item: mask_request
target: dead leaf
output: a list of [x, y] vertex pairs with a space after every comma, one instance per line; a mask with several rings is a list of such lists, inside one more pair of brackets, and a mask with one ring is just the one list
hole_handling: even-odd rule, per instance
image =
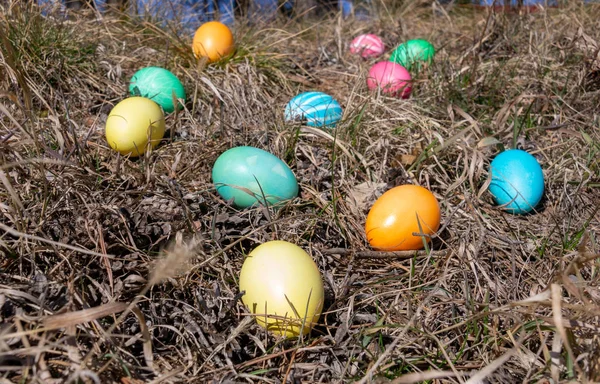
[[477, 148], [481, 148], [493, 145], [501, 144], [501, 142], [499, 140], [492, 136], [487, 136], [489, 137], [485, 137], [478, 142], [477, 147]]
[[396, 158], [402, 165], [407, 166], [413, 164], [414, 162], [417, 158], [418, 157], [414, 155], [402, 154]]
[[377, 193], [378, 190], [383, 188], [388, 184], [381, 182], [379, 183], [366, 182], [356, 185], [350, 190], [348, 195], [346, 197], [346, 201], [350, 204], [348, 205], [357, 211], [355, 212], [360, 212], [366, 209], [367, 202], [370, 197]]

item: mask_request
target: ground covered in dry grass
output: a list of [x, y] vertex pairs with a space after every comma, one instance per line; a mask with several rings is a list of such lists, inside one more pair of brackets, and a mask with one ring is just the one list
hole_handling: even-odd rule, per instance
[[[202, 68], [191, 54], [190, 38], [120, 14], [99, 19], [89, 12], [69, 21], [43, 17], [20, 3], [1, 2], [0, 33], [0, 382], [121, 382], [395, 382], [508, 383], [591, 382], [600, 380], [600, 161], [600, 37], [599, 6], [570, 3], [563, 8], [509, 15], [431, 2], [374, 1], [378, 19], [370, 23], [313, 15], [259, 27], [236, 27], [237, 52], [232, 59]], [[303, 340], [283, 340], [267, 333], [254, 322], [241, 302], [237, 282], [244, 255], [262, 242], [274, 239], [291, 240], [312, 255], [324, 277], [326, 293], [325, 311], [318, 326]], [[104, 123], [110, 108], [127, 95], [128, 80], [137, 69], [150, 65], [164, 66], [181, 78], [189, 96], [184, 110], [167, 117], [168, 132], [159, 147], [141, 159], [125, 159], [110, 149], [104, 138]], [[221, 152], [236, 145], [252, 145], [269, 150], [286, 161], [297, 175], [302, 193], [283, 209], [233, 209], [216, 194], [210, 178], [212, 164]], [[406, 182], [431, 188], [442, 205], [442, 225], [430, 250], [394, 255], [371, 252], [363, 227], [370, 205], [387, 189]], [[411, 99], [399, 100], [368, 92], [364, 78], [371, 62], [348, 54], [350, 39], [361, 32], [380, 33], [390, 50], [408, 38], [427, 37], [438, 50], [434, 63], [416, 76]], [[542, 165], [547, 183], [543, 203], [535, 214], [515, 217], [495, 207], [487, 190], [489, 162], [503, 147], [528, 149]], [[291, 97], [307, 89], [331, 93], [344, 107], [343, 121], [333, 132], [283, 122], [283, 108]]]

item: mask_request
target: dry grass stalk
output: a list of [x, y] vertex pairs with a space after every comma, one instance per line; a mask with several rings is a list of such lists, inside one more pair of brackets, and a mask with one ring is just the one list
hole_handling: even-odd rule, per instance
[[115, 302], [99, 306], [94, 308], [90, 308], [78, 311], [63, 313], [46, 317], [43, 319], [42, 324], [46, 330], [51, 330], [61, 328], [67, 328], [88, 322], [124, 311], [127, 307], [127, 303]]

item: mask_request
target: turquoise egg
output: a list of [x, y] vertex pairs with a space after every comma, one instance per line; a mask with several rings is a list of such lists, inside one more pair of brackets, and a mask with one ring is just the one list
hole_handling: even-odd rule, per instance
[[517, 149], [511, 149], [503, 152], [496, 156], [490, 165], [491, 179], [489, 190], [497, 204], [502, 205], [505, 210], [514, 214], [525, 214], [532, 211], [542, 199], [545, 185], [542, 169], [535, 157], [525, 151]]
[[[186, 99], [185, 88], [179, 79], [171, 72], [165, 68], [151, 66], [140, 69], [131, 78], [129, 84], [129, 91], [131, 96], [140, 96], [148, 98], [154, 101], [161, 106], [166, 113], [171, 113], [175, 110], [175, 106], [173, 102], [173, 93], [176, 99]], [[178, 102], [178, 110], [184, 107]]]
[[322, 92], [315, 92], [311, 91], [302, 93], [291, 99], [285, 108], [285, 121], [295, 120], [300, 121], [309, 126], [318, 127], [324, 127], [333, 128], [342, 117], [342, 109], [339, 103], [331, 96]]
[[233, 205], [243, 208], [259, 205], [265, 205], [265, 199], [269, 205], [274, 205], [296, 197], [298, 193], [298, 185], [296, 177], [287, 164], [273, 154], [258, 148], [247, 146], [238, 146], [230, 149], [221, 154], [214, 163], [212, 171], [212, 179], [218, 194], [225, 200], [233, 199]]

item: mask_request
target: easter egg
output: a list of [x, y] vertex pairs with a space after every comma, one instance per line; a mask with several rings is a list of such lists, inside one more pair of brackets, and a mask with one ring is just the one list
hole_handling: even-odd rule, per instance
[[492, 194], [496, 203], [502, 206], [506, 211], [516, 214], [524, 214], [532, 211], [542, 199], [545, 183], [542, 169], [535, 157], [525, 151], [517, 149], [512, 149], [499, 153], [490, 164], [491, 181], [489, 188], [490, 193]]
[[239, 286], [240, 292], [245, 291], [242, 301], [255, 316], [257, 323], [274, 333], [289, 338], [308, 333], [319, 320], [324, 301], [324, 288], [321, 275], [315, 262], [303, 249], [296, 245], [285, 241], [276, 240], [264, 243], [253, 250], [244, 260], [239, 277]]
[[423, 187], [415, 185], [401, 185], [388, 190], [375, 201], [368, 214], [365, 228], [368, 241], [373, 248], [383, 251], [416, 250], [424, 248], [423, 239], [430, 240], [426, 237], [412, 235], [414, 233], [422, 233], [428, 235], [432, 235], [439, 229], [441, 216], [439, 204], [433, 193]]
[[350, 49], [351, 53], [356, 54], [360, 54], [364, 58], [368, 58], [375, 57], [379, 56], [384, 53], [385, 49], [385, 45], [380, 37], [376, 35], [372, 34], [363, 34], [354, 38], [350, 44]]
[[302, 122], [309, 126], [333, 128], [342, 117], [342, 109], [339, 103], [331, 96], [325, 93], [311, 91], [301, 93], [290, 100], [286, 106], [284, 112], [285, 120], [289, 121], [293, 120]]
[[[135, 73], [130, 80], [129, 87], [130, 94], [134, 96], [140, 96], [148, 98], [154, 101], [161, 106], [166, 113], [172, 113], [175, 109], [173, 98], [185, 100], [186, 95], [184, 87], [180, 80], [171, 72], [165, 68], [151, 66], [140, 69]], [[179, 103], [177, 107], [182, 108]]]
[[221, 154], [214, 163], [212, 171], [212, 178], [218, 194], [225, 200], [233, 199], [233, 205], [243, 208], [259, 205], [265, 205], [265, 199], [268, 205], [276, 205], [297, 196], [298, 192], [298, 184], [295, 176], [287, 164], [274, 155], [262, 149], [248, 146], [238, 146], [230, 149]]
[[417, 64], [417, 68], [419, 68], [421, 63], [430, 63], [435, 55], [435, 50], [432, 44], [426, 40], [420, 39], [413, 39], [399, 45], [391, 54], [390, 61], [397, 63], [410, 70], [414, 64]]
[[372, 66], [369, 71], [367, 79], [367, 86], [372, 91], [380, 88], [383, 94], [396, 97], [407, 98], [409, 97], [412, 89], [411, 82], [412, 79], [410, 73], [402, 66], [396, 63], [389, 61], [380, 61]]
[[155, 148], [164, 136], [165, 130], [165, 121], [163, 111], [157, 103], [147, 98], [134, 96], [123, 100], [113, 107], [106, 121], [105, 132], [106, 139], [110, 147], [124, 155], [128, 155], [136, 157], [144, 153], [147, 149], [149, 139], [151, 148]]
[[201, 57], [205, 57], [209, 63], [217, 61], [224, 57], [228, 56], [234, 49], [234, 41], [232, 31], [224, 24], [217, 21], [210, 21], [201, 25], [195, 32], [192, 45], [194, 54], [197, 58]]

